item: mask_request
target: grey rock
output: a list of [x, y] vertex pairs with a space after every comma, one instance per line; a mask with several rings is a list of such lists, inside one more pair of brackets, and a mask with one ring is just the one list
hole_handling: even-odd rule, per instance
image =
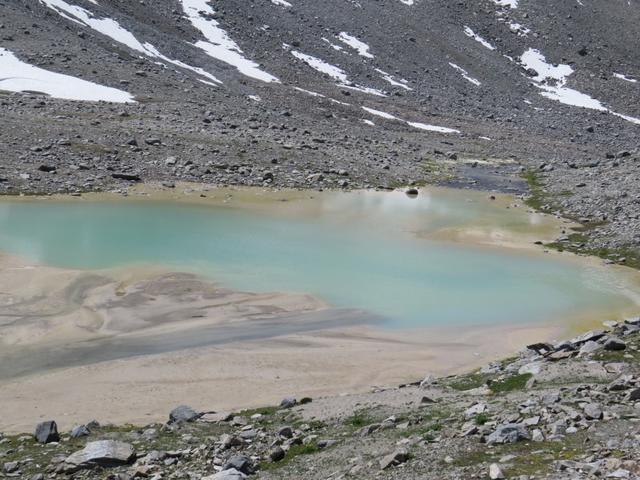
[[520, 424], [512, 423], [498, 426], [496, 430], [487, 437], [487, 444], [497, 444], [514, 443], [518, 441], [530, 439], [529, 433], [524, 425]]
[[489, 470], [489, 478], [492, 480], [501, 480], [505, 479], [505, 476], [499, 464], [494, 463], [490, 465]]
[[3, 471], [8, 474], [14, 473], [18, 471], [20, 466], [18, 462], [16, 461], [11, 461], [13, 462], [8, 462], [4, 463], [3, 467]]
[[232, 457], [227, 461], [223, 467], [223, 470], [227, 470], [234, 469], [244, 474], [248, 475], [254, 473], [255, 468], [253, 462], [249, 457], [242, 455], [237, 455]]
[[177, 407], [170, 412], [169, 418], [171, 423], [175, 423], [192, 422], [198, 419], [202, 416], [203, 413], [197, 412], [190, 407], [185, 405], [182, 405]]
[[284, 398], [279, 405], [283, 408], [291, 408], [297, 405], [297, 401], [295, 398], [291, 397], [286, 397], [288, 398]]
[[332, 439], [320, 439], [322, 440], [318, 440], [316, 444], [317, 444], [318, 448], [322, 449], [331, 447], [337, 443], [337, 441]]
[[244, 441], [240, 438], [236, 436], [227, 434], [223, 434], [220, 438], [219, 442], [223, 449], [229, 449], [233, 447], [238, 447], [243, 445]]
[[37, 425], [35, 432], [35, 439], [40, 443], [45, 443], [43, 444], [59, 441], [60, 437], [57, 429], [57, 425], [55, 421], [47, 421], [41, 423]]
[[123, 442], [112, 440], [102, 440], [88, 443], [85, 448], [72, 454], [66, 458], [65, 463], [79, 469], [99, 467], [114, 467], [129, 464], [135, 459], [135, 452], [133, 446]]
[[579, 354], [582, 355], [587, 355], [595, 352], [603, 348], [603, 346], [599, 343], [591, 340], [586, 342], [580, 347]]
[[74, 427], [70, 434], [72, 438], [79, 438], [85, 436], [89, 436], [91, 433], [89, 429], [84, 425], [81, 425]]
[[598, 420], [602, 419], [603, 415], [603, 411], [599, 405], [592, 403], [590, 403], [584, 406], [583, 410], [587, 419], [594, 420]]
[[612, 351], [621, 351], [626, 349], [626, 343], [620, 339], [615, 337], [610, 337], [605, 341], [604, 346], [605, 350]]
[[281, 437], [287, 438], [289, 439], [293, 437], [293, 429], [289, 426], [284, 426], [280, 428], [279, 427], [277, 434]]
[[385, 470], [393, 466], [396, 466], [406, 462], [409, 458], [409, 454], [407, 450], [403, 448], [400, 448], [392, 453], [383, 457], [379, 462], [381, 470]]
[[224, 470], [213, 475], [201, 478], [203, 480], [243, 480], [247, 478], [247, 476], [241, 472], [233, 468]]
[[269, 458], [270, 458], [272, 462], [276, 462], [280, 461], [285, 458], [286, 454], [284, 450], [281, 447], [277, 446], [272, 449], [269, 453]]

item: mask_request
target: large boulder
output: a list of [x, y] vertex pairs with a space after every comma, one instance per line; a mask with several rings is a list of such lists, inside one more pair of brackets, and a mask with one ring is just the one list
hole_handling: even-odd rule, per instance
[[135, 458], [135, 452], [133, 446], [126, 443], [113, 440], [102, 440], [88, 443], [85, 448], [70, 455], [64, 462], [69, 466], [78, 469], [85, 469], [97, 467], [113, 467], [130, 464]]
[[194, 410], [190, 407], [185, 405], [181, 405], [172, 410], [169, 417], [171, 423], [177, 423], [192, 422], [200, 418], [203, 414]]
[[234, 469], [244, 474], [248, 475], [254, 473], [255, 467], [252, 461], [249, 457], [242, 455], [237, 455], [230, 458], [223, 467], [223, 471], [228, 470]]
[[57, 425], [55, 421], [47, 421], [41, 423], [37, 425], [35, 432], [35, 439], [39, 442], [44, 444], [54, 442], [58, 442], [60, 438], [57, 428]]
[[241, 472], [237, 470], [232, 468], [232, 469], [225, 470], [217, 473], [213, 475], [202, 478], [202, 480], [243, 480], [247, 478], [247, 476]]
[[491, 433], [487, 439], [487, 444], [497, 444], [514, 443], [521, 440], [528, 440], [530, 437], [526, 427], [522, 424], [516, 424], [513, 423], [509, 424], [501, 425], [492, 433]]

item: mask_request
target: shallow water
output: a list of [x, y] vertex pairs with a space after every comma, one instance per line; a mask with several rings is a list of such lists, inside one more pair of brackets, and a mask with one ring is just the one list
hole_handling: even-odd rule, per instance
[[252, 291], [294, 291], [314, 294], [336, 307], [364, 309], [385, 318], [387, 327], [409, 327], [545, 322], [577, 317], [588, 312], [622, 312], [632, 307], [635, 287], [626, 277], [590, 262], [517, 250], [437, 240], [463, 232], [479, 232], [485, 237], [509, 239], [513, 235], [548, 231], [547, 220], [519, 209], [506, 209], [504, 202], [490, 202], [477, 193], [435, 190], [412, 200], [401, 193], [358, 192], [316, 194], [314, 199], [254, 201], [252, 205], [190, 204], [172, 202], [104, 201], [8, 201], [0, 202], [0, 250], [50, 265], [91, 269], [115, 267], [142, 263], [163, 265], [175, 270], [200, 273], [234, 288]]

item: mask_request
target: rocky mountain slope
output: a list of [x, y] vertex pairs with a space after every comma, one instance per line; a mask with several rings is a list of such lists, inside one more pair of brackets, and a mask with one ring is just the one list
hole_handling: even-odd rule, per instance
[[638, 246], [638, 133], [640, 129], [640, 50], [638, 46], [639, 0], [569, 0], [565, 1], [489, 0], [451, 2], [447, 0], [324, 0], [258, 0], [252, 1], [160, 0], [133, 2], [114, 0], [0, 0], [0, 109], [3, 121], [0, 146], [0, 193], [67, 191], [71, 192], [120, 187], [137, 180], [187, 180], [211, 183], [327, 188], [390, 187], [426, 181], [516, 191], [524, 187], [517, 174], [527, 169], [544, 194], [540, 203], [598, 225], [589, 240], [592, 247]]

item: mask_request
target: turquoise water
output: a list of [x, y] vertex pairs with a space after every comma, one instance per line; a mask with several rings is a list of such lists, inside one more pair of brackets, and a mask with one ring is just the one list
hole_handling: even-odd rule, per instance
[[0, 250], [30, 258], [49, 265], [93, 269], [144, 263], [165, 265], [173, 269], [201, 273], [230, 287], [252, 291], [290, 291], [311, 293], [338, 307], [361, 308], [386, 318], [388, 327], [401, 327], [509, 323], [558, 320], [588, 309], [612, 309], [630, 304], [622, 281], [604, 269], [551, 257], [420, 239], [411, 232], [431, 233], [445, 227], [456, 228], [476, 221], [495, 222], [496, 228], [531, 229], [531, 218], [522, 213], [502, 211], [491, 205], [450, 196], [433, 195], [412, 199], [397, 195], [370, 192], [365, 194], [334, 194], [308, 202], [296, 212], [295, 204], [256, 209], [150, 202], [0, 202]]

